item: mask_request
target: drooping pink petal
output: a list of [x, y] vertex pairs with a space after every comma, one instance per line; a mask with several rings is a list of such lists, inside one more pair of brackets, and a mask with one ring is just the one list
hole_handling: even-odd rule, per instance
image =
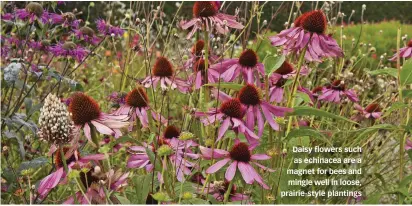
[[38, 192], [41, 198], [42, 198], [52, 189], [57, 186], [60, 181], [62, 177], [64, 172], [64, 168], [62, 167], [56, 171], [52, 173], [39, 182]]
[[253, 184], [254, 180], [253, 175], [252, 177], [251, 172], [248, 166], [250, 164], [242, 162], [238, 162], [238, 166], [239, 170], [240, 171], [243, 178], [247, 184]]
[[206, 171], [207, 174], [211, 174], [217, 172], [219, 170], [229, 162], [231, 160], [228, 158], [224, 158], [226, 159], [223, 159], [217, 162], [208, 168]]
[[236, 173], [236, 170], [238, 162], [237, 161], [233, 161], [227, 169], [225, 175], [225, 177], [227, 181], [232, 181]]

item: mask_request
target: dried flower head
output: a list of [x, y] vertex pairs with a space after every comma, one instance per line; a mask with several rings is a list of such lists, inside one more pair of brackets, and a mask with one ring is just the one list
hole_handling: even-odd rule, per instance
[[43, 108], [41, 110], [39, 121], [40, 128], [38, 133], [39, 137], [53, 144], [61, 145], [70, 142], [73, 138], [74, 134], [73, 133], [73, 124], [70, 118], [69, 113], [65, 104], [61, 102], [59, 98], [53, 94], [49, 94], [46, 98]]

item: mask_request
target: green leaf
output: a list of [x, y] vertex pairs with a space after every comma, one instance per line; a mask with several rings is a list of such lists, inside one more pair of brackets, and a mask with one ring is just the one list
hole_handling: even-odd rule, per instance
[[207, 204], [211, 204], [207, 201], [202, 199], [197, 198], [193, 198], [187, 201], [191, 204], [198, 205]]
[[354, 124], [358, 124], [358, 123], [344, 117], [333, 114], [322, 110], [310, 107], [304, 106], [300, 106], [302, 107], [295, 107], [293, 112], [288, 114], [290, 116], [308, 116], [312, 115], [320, 117], [325, 117], [333, 119], [346, 121]]
[[[146, 175], [144, 175], [138, 176], [133, 178], [133, 187], [135, 196], [131, 198], [129, 196], [129, 198], [132, 202], [130, 203], [135, 204], [146, 204], [146, 200], [150, 191], [151, 187], [152, 174], [150, 173]], [[156, 176], [155, 179], [157, 179]]]
[[31, 111], [33, 102], [31, 98], [25, 98], [24, 101], [26, 113], [27, 116], [30, 112]]
[[406, 89], [402, 90], [402, 97], [404, 98], [408, 98], [406, 97], [411, 98], [412, 96], [412, 90], [410, 89]]
[[153, 165], [154, 162], [155, 167], [155, 171], [161, 171], [160, 159], [159, 158], [155, 158], [155, 154], [154, 153], [150, 148], [146, 148], [146, 152], [149, 157], [150, 161]]
[[303, 101], [303, 102], [307, 103], [311, 102], [311, 100], [308, 94], [307, 94], [303, 92], [297, 92], [296, 95], [297, 97], [302, 99]]
[[375, 125], [364, 129], [356, 138], [353, 142], [357, 142], [359, 141], [365, 136], [371, 133], [381, 129], [390, 130], [394, 130], [399, 128], [395, 126], [390, 124], [378, 124], [380, 125]]
[[404, 63], [400, 73], [400, 81], [402, 86], [404, 86], [408, 84], [412, 84], [412, 59], [410, 59]]
[[116, 197], [122, 205], [130, 205], [131, 204], [130, 200], [129, 200], [125, 197], [124, 197], [119, 194], [114, 195], [116, 196]]
[[389, 75], [394, 77], [397, 78], [398, 74], [398, 73], [397, 69], [393, 68], [389, 68], [385, 69], [381, 69], [370, 71], [368, 71], [366, 72], [373, 76], [378, 75]]
[[204, 86], [216, 87], [216, 88], [218, 87], [228, 89], [232, 89], [236, 91], [238, 91], [245, 85], [234, 83], [212, 83], [203, 85]]
[[277, 57], [271, 56], [270, 56], [266, 58], [264, 63], [265, 67], [265, 72], [268, 76], [273, 72], [279, 68], [280, 68], [282, 64], [283, 64], [286, 58], [286, 56], [282, 55], [280, 56], [275, 56]]
[[370, 196], [367, 196], [369, 197], [365, 200], [361, 202], [364, 204], [378, 204], [382, 195], [381, 193], [376, 193], [378, 194], [374, 194]]
[[182, 188], [182, 193], [186, 192], [195, 193], [195, 189], [196, 187], [193, 183], [189, 182], [184, 182], [182, 186], [180, 182], [175, 186], [174, 190], [177, 198], [180, 197], [181, 191], [181, 186]]
[[309, 128], [298, 128], [300, 129], [295, 129], [291, 130], [288, 134], [284, 139], [285, 140], [289, 140], [296, 137], [303, 137], [307, 136], [315, 138], [324, 142], [330, 145], [332, 145], [332, 143], [327, 138], [325, 135], [313, 129]]

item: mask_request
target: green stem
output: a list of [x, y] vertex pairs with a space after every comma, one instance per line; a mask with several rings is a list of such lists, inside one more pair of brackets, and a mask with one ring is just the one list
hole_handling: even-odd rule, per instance
[[229, 185], [227, 190], [224, 196], [224, 203], [227, 203], [232, 189], [234, 180], [233, 180], [229, 182]]
[[68, 173], [68, 168], [65, 156], [63, 149], [63, 147], [61, 144], [59, 147], [61, 159], [63, 163], [64, 169], [66, 173], [67, 175]]
[[97, 151], [99, 150], [99, 143], [97, 135], [96, 128], [94, 126], [90, 126], [90, 130], [92, 142], [96, 145]]
[[88, 199], [83, 189], [84, 189], [82, 185], [79, 183], [78, 178], [75, 178], [76, 183], [80, 190], [82, 194], [89, 204], [91, 204], [90, 200]]
[[[302, 51], [299, 57], [298, 65], [297, 68], [297, 72], [293, 82], [292, 87], [291, 93], [288, 100], [287, 105], [288, 108], [294, 107], [295, 99], [295, 95], [297, 88], [296, 89], [298, 80], [299, 82], [300, 73], [304, 59], [304, 58], [307, 48], [305, 47]], [[292, 117], [294, 116], [290, 116], [289, 118], [287, 130], [286, 134], [288, 134], [289, 133], [292, 126]]]
[[[403, 99], [402, 92], [403, 87], [401, 81], [401, 77], [400, 58], [400, 50], [401, 32], [401, 28], [398, 28], [397, 35], [397, 60], [398, 80], [398, 88], [399, 98], [399, 102], [403, 103]], [[403, 177], [404, 163], [404, 147], [406, 136], [407, 138], [407, 133], [405, 132], [406, 133], [401, 133], [400, 138], [399, 158], [399, 181], [402, 181]], [[405, 124], [406, 125], [408, 124], [409, 116], [409, 110], [408, 108], [407, 116]], [[401, 196], [400, 194], [399, 196], [399, 201], [400, 205], [402, 203]]]

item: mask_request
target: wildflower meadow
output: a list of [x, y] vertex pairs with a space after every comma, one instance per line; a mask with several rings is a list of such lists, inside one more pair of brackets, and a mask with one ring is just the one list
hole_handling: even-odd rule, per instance
[[1, 1], [1, 204], [412, 204], [412, 14], [400, 9], [412, 7], [412, 2], [392, 2], [399, 10], [400, 15], [369, 21], [368, 17], [375, 12], [368, 7], [380, 2], [358, 3], [342, 1], [289, 1], [281, 2], [259, 1], [192, 1], [173, 2], [169, 1], [87, 2], [61, 1], [23, 2]]

